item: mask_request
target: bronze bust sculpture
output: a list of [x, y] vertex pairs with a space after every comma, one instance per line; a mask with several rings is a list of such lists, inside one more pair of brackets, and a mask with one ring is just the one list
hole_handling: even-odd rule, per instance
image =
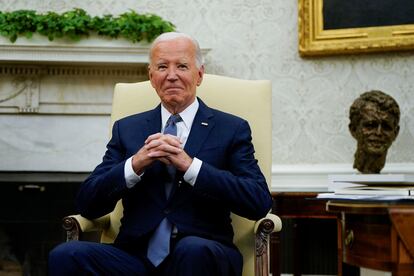
[[354, 163], [353, 167], [364, 174], [380, 173], [385, 164], [388, 149], [396, 138], [399, 132], [399, 127], [400, 111], [397, 102], [390, 96], [380, 91], [374, 91], [363, 92], [353, 103], [350, 108], [349, 116], [350, 120], [349, 129], [352, 135], [357, 141], [357, 149], [354, 156]]

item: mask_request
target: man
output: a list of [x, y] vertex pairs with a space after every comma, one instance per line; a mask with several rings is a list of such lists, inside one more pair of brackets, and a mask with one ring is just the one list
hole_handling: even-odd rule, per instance
[[370, 91], [362, 94], [354, 102], [350, 108], [350, 120], [349, 129], [352, 135], [357, 141], [357, 149], [355, 154], [354, 167], [362, 173], [368, 174], [371, 173], [379, 173], [385, 164], [388, 149], [396, 138], [399, 132], [399, 123], [400, 113], [398, 104], [392, 97], [380, 91]]
[[77, 198], [77, 205], [81, 214], [88, 218], [95, 218], [111, 211], [118, 200], [123, 199], [124, 212], [119, 233], [113, 245], [82, 242], [71, 242], [60, 245], [49, 254], [50, 275], [102, 274], [115, 275], [209, 275], [214, 276], [242, 275], [242, 256], [232, 242], [233, 232], [231, 225], [230, 212], [255, 220], [265, 216], [271, 207], [272, 200], [265, 180], [254, 158], [250, 128], [245, 120], [207, 107], [196, 95], [196, 89], [202, 82], [204, 69], [201, 52], [197, 42], [188, 35], [177, 33], [164, 33], [154, 41], [150, 51], [149, 78], [161, 101], [155, 109], [121, 119], [114, 124], [111, 138], [102, 162], [80, 188]]

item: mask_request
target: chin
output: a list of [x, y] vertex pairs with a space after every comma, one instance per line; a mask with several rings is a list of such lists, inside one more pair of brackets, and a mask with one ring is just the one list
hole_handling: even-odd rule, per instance
[[165, 96], [164, 101], [170, 104], [176, 104], [182, 102], [182, 98], [175, 95], [170, 95], [166, 97]]
[[179, 99], [180, 97], [179, 93], [175, 92], [165, 92], [164, 94], [163, 92], [162, 99], [165, 101], [171, 101]]
[[[168, 98], [164, 100], [164, 103], [171, 108], [175, 109], [178, 108], [178, 109], [183, 105], [183, 101], [182, 99], [174, 98]], [[172, 112], [171, 109], [170, 112]]]
[[369, 147], [368, 146], [367, 151], [369, 154], [378, 155], [382, 155], [387, 153], [388, 148], [384, 147], [376, 148], [378, 147]]

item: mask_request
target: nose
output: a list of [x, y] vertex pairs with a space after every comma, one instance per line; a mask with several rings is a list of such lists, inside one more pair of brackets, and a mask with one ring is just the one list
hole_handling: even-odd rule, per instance
[[170, 68], [168, 71], [167, 78], [167, 80], [172, 81], [178, 80], [176, 79], [178, 78], [177, 75], [176, 70], [174, 68]]
[[379, 123], [375, 130], [376, 134], [381, 134], [382, 132], [382, 125], [380, 124]]

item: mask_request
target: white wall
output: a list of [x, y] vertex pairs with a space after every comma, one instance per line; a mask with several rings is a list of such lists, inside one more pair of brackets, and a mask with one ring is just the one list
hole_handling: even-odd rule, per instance
[[361, 93], [373, 89], [379, 89], [392, 95], [398, 101], [402, 113], [400, 134], [388, 155], [387, 166], [397, 173], [402, 166], [408, 172], [414, 172], [414, 155], [411, 150], [414, 146], [414, 57], [412, 53], [390, 53], [366, 55], [303, 59], [299, 57], [297, 49], [297, 0], [196, 0], [190, 1], [178, 0], [174, 1], [166, 0], [157, 1], [149, 0], [102, 0], [40, 1], [18, 0], [12, 1], [0, 0], [1, 10], [34, 9], [41, 11], [54, 10], [60, 12], [76, 7], [82, 8], [93, 14], [118, 14], [131, 9], [141, 12], [155, 13], [174, 23], [179, 30], [193, 35], [200, 41], [202, 48], [212, 48], [206, 58], [208, 72], [249, 79], [270, 79], [273, 83], [273, 161], [274, 171], [273, 186], [282, 186], [286, 175], [296, 179], [295, 172], [299, 172], [305, 182], [309, 171], [313, 174], [322, 174], [322, 180], [326, 173], [344, 170], [348, 172], [352, 171], [353, 154], [356, 144], [347, 129], [348, 119], [348, 109], [353, 100]]

